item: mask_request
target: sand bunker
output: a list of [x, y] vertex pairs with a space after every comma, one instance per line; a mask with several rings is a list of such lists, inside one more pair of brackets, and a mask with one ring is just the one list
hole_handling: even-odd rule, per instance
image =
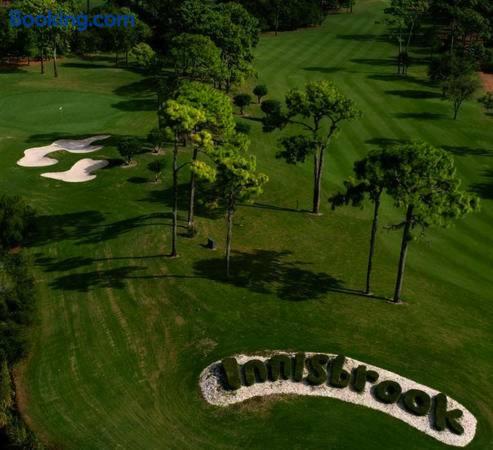
[[24, 153], [24, 157], [17, 162], [18, 165], [24, 167], [44, 167], [53, 165], [58, 162], [56, 159], [47, 157], [48, 154], [59, 151], [66, 151], [70, 153], [81, 154], [94, 152], [100, 150], [103, 146], [92, 146], [92, 142], [108, 139], [110, 135], [102, 135], [80, 140], [58, 140], [47, 146], [28, 149]]
[[102, 160], [95, 160], [87, 158], [79, 161], [75, 164], [67, 171], [62, 172], [44, 173], [40, 176], [71, 183], [77, 183], [91, 181], [97, 177], [91, 173], [109, 165], [108, 161]]

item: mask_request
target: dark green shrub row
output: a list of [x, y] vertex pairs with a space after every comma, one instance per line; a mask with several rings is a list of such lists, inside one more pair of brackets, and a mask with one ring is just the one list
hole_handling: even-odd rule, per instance
[[[310, 385], [318, 386], [328, 382], [331, 386], [339, 388], [347, 388], [352, 379], [351, 386], [355, 392], [364, 392], [367, 382], [376, 383], [380, 376], [375, 370], [367, 370], [367, 366], [361, 365], [353, 369], [352, 375], [344, 368], [345, 356], [340, 355], [330, 361], [328, 354], [316, 354], [306, 359], [305, 353], [297, 353], [294, 357], [284, 354], [275, 355], [265, 362], [257, 359], [248, 360], [242, 367], [244, 386], [251, 386], [258, 382], [262, 383], [268, 380], [274, 381], [291, 379], [296, 382], [303, 381], [305, 365], [308, 370], [306, 380]], [[391, 380], [385, 380], [374, 386], [373, 393], [376, 399], [385, 404], [393, 404], [401, 400], [406, 411], [417, 416], [424, 416], [430, 413], [433, 399], [425, 392], [417, 389], [411, 389], [403, 394], [401, 384]], [[465, 431], [459, 421], [464, 412], [458, 409], [447, 411], [447, 397], [443, 394], [438, 394], [434, 399], [434, 407], [432, 418], [435, 430], [442, 431], [448, 428], [451, 432], [460, 435]], [[235, 358], [227, 358], [222, 361], [222, 366], [224, 371], [226, 388], [234, 390], [239, 389], [242, 385], [241, 367]]]
[[263, 383], [267, 381], [267, 367], [263, 361], [254, 359], [255, 360], [250, 360], [243, 365], [243, 372], [246, 386], [251, 386], [257, 382]]
[[429, 411], [431, 406], [431, 399], [429, 395], [422, 391], [414, 389], [412, 389], [403, 394], [403, 403], [407, 411], [408, 411], [418, 416], [422, 416], [427, 415]]
[[442, 431], [448, 428], [452, 432], [456, 434], [460, 435], [464, 433], [464, 429], [458, 421], [463, 415], [462, 411], [457, 409], [447, 411], [447, 397], [441, 393], [434, 397], [434, 426], [438, 431]]
[[269, 375], [271, 381], [276, 381], [280, 379], [286, 380], [290, 379], [293, 373], [293, 363], [292, 359], [287, 355], [275, 355], [270, 359], [269, 368]]
[[240, 369], [238, 364], [235, 358], [227, 358], [222, 360], [222, 367], [224, 372], [225, 378], [225, 387], [228, 389], [235, 390], [239, 389], [242, 385], [240, 374]]
[[15, 391], [10, 372], [10, 367], [26, 354], [28, 330], [32, 322], [35, 296], [34, 289], [34, 282], [30, 268], [30, 261], [23, 256], [22, 252], [13, 254], [9, 252], [12, 247], [23, 244], [34, 225], [35, 217], [33, 210], [17, 197], [1, 196], [0, 201], [0, 448], [13, 449], [40, 449], [44, 448], [34, 435], [24, 424], [15, 404]]
[[296, 382], [301, 382], [303, 379], [303, 375], [305, 364], [305, 354], [303, 353], [297, 353], [295, 356], [295, 363], [293, 379]]
[[339, 355], [332, 361], [331, 366], [329, 381], [330, 385], [340, 388], [344, 388], [348, 386], [350, 379], [350, 373], [343, 369], [345, 360], [345, 356]]
[[380, 383], [375, 387], [374, 392], [377, 399], [383, 403], [390, 404], [394, 403], [398, 401], [402, 392], [401, 386], [396, 382], [389, 380], [387, 380]]
[[327, 364], [329, 360], [329, 356], [322, 354], [317, 354], [307, 359], [306, 361], [309, 372], [306, 379], [310, 384], [315, 385], [320, 385], [326, 382], [327, 378]]
[[379, 377], [378, 373], [372, 370], [367, 371], [367, 366], [361, 365], [353, 370], [353, 388], [356, 392], [360, 393], [364, 391], [367, 381], [373, 383], [377, 381]]

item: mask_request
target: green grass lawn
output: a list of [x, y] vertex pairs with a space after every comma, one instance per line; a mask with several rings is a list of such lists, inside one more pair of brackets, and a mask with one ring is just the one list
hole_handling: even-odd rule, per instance
[[[170, 176], [161, 184], [154, 184], [146, 167], [153, 155], [138, 156], [138, 166], [127, 170], [113, 165], [90, 183], [73, 185], [39, 177], [46, 169], [28, 169], [15, 166], [25, 148], [49, 144], [55, 139], [103, 134], [144, 136], [155, 125], [154, 100], [146, 81], [136, 72], [112, 67], [111, 59], [61, 61], [61, 79], [38, 75], [38, 67], [0, 74], [0, 192], [24, 195], [40, 213], [39, 232], [29, 250], [34, 262], [38, 291], [38, 318], [33, 335], [33, 349], [19, 376], [21, 407], [33, 429], [52, 444], [69, 449], [213, 449], [246, 448], [418, 450], [447, 448], [441, 443], [384, 414], [331, 399], [293, 398], [259, 399], [223, 409], [207, 405], [200, 397], [198, 375], [210, 362], [235, 353], [271, 349], [341, 353], [392, 371], [442, 391], [464, 404], [478, 419], [478, 432], [469, 449], [485, 450], [493, 445], [493, 371], [492, 320], [493, 122], [474, 101], [464, 105], [459, 122], [451, 121], [451, 106], [440, 99], [439, 90], [426, 82], [425, 65], [413, 65], [408, 79], [395, 78], [392, 60], [396, 49], [381, 38], [384, 1], [362, 0], [351, 14], [330, 15], [322, 27], [262, 37], [257, 52], [258, 79], [270, 87], [270, 98], [281, 98], [287, 90], [311, 80], [330, 79], [359, 104], [365, 117], [347, 126], [331, 148], [324, 185], [323, 217], [314, 217], [298, 211], [311, 205], [311, 165], [291, 167], [274, 157], [280, 132], [264, 135], [257, 121], [243, 119], [252, 126], [252, 146], [260, 168], [272, 179], [257, 204], [240, 208], [235, 229], [233, 268], [238, 276], [225, 283], [222, 260], [224, 220], [201, 212], [197, 238], [180, 238], [180, 259], [168, 260], [170, 234]], [[354, 293], [364, 284], [371, 209], [346, 208], [331, 212], [325, 200], [351, 172], [353, 162], [378, 145], [402, 139], [421, 139], [453, 152], [463, 184], [482, 195], [482, 210], [446, 230], [430, 230], [425, 239], [411, 246], [405, 282], [405, 306], [392, 306], [384, 301], [367, 299]], [[381, 296], [391, 296], [398, 257], [400, 233], [382, 230], [378, 239], [374, 291]], [[385, 225], [399, 219], [400, 214], [386, 200], [382, 220]], [[79, 156], [59, 154], [60, 163], [47, 171], [67, 170]], [[111, 145], [90, 157], [116, 159], [117, 151]], [[217, 254], [201, 247], [209, 235], [220, 242]], [[250, 115], [259, 117], [258, 107], [251, 107]]]

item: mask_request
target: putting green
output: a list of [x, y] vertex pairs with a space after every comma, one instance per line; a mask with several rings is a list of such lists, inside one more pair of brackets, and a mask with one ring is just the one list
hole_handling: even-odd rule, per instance
[[57, 96], [53, 91], [48, 91], [17, 93], [10, 95], [3, 95], [0, 99], [0, 108], [2, 112], [0, 116], [0, 126], [7, 126], [13, 124], [21, 130], [31, 132], [35, 131], [40, 132], [53, 131], [77, 133], [87, 133], [97, 129], [104, 129], [116, 119], [125, 113], [111, 106], [119, 101], [117, 96], [65, 91], [60, 91]]

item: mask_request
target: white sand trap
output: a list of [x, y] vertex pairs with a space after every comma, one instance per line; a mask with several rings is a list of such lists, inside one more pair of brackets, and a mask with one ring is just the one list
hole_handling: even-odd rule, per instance
[[102, 160], [95, 160], [87, 158], [79, 161], [75, 164], [67, 171], [62, 172], [44, 173], [40, 176], [71, 183], [77, 183], [91, 181], [97, 177], [91, 173], [109, 165], [108, 161]]
[[111, 136], [108, 135], [101, 135], [79, 140], [58, 140], [47, 146], [28, 149], [24, 153], [24, 157], [17, 162], [18, 165], [24, 167], [44, 167], [53, 165], [58, 162], [56, 159], [47, 157], [48, 154], [59, 151], [65, 151], [77, 154], [89, 153], [97, 151], [103, 148], [102, 146], [92, 146], [91, 144], [96, 141], [107, 139]]

